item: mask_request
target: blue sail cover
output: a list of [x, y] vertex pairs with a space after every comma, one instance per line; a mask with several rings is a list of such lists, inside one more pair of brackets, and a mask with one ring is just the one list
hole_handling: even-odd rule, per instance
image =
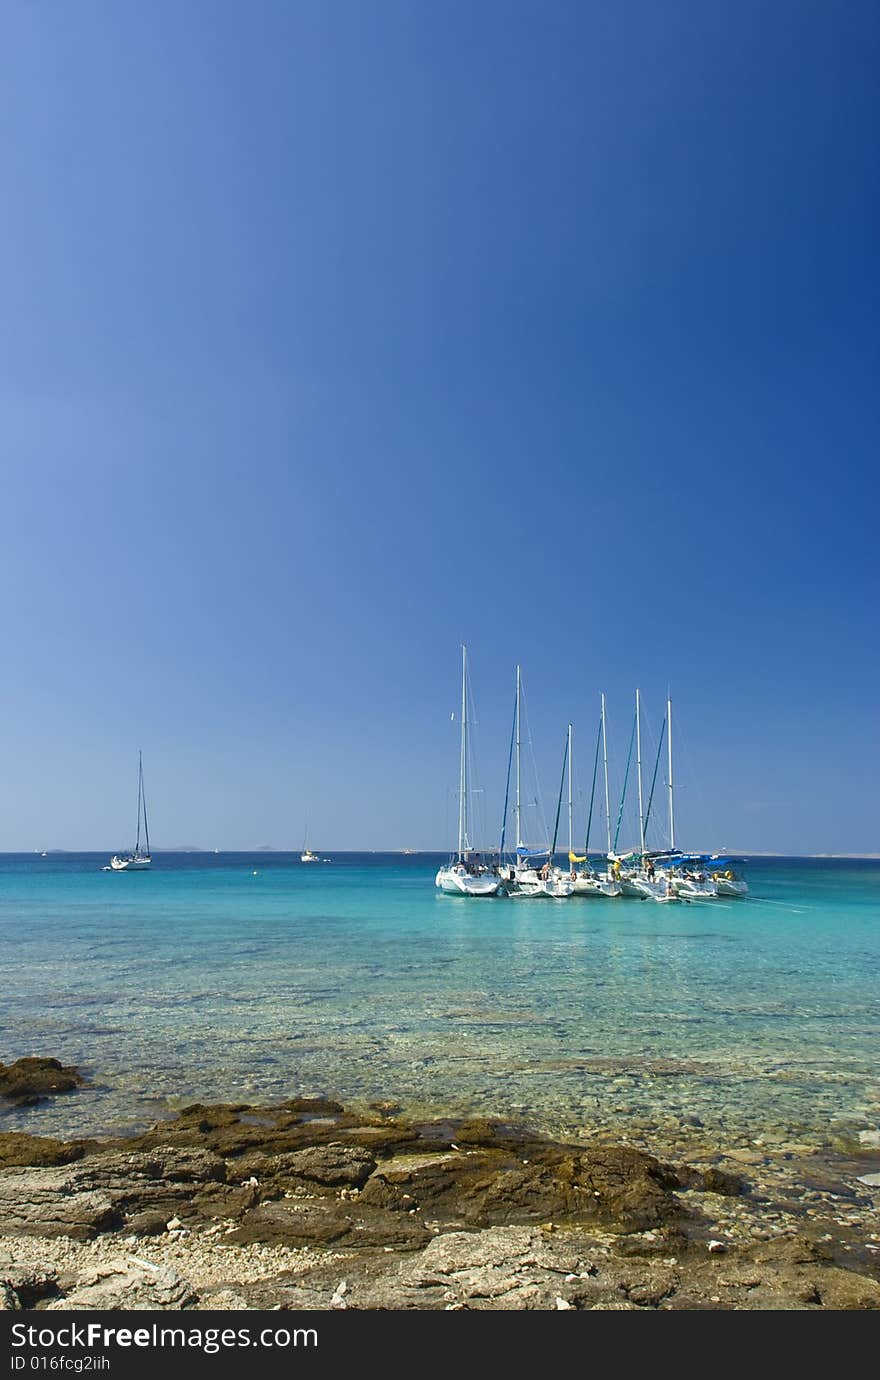
[[516, 853], [518, 857], [548, 857], [550, 853], [550, 848], [536, 849], [528, 849], [521, 846], [516, 849]]
[[708, 860], [707, 855], [685, 854], [676, 854], [666, 857], [654, 857], [655, 866], [677, 866], [681, 864], [705, 864]]

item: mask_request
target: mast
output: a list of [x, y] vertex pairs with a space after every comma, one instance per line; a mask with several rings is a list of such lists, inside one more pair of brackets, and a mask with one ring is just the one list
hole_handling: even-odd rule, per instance
[[604, 778], [607, 836], [607, 853], [611, 854], [611, 836], [609, 790], [606, 721], [606, 713], [605, 696], [604, 691], [601, 696], [601, 719], [604, 765]]
[[137, 824], [135, 856], [139, 855], [140, 847], [141, 815], [142, 801], [142, 753], [139, 749], [139, 766], [138, 789]]
[[568, 824], [569, 854], [573, 853], [573, 847], [572, 812], [573, 808], [572, 787], [572, 723], [568, 724], [568, 742], [567, 746], [568, 762]]
[[672, 742], [671, 699], [671, 694], [668, 690], [667, 707], [667, 736], [668, 758], [668, 798], [669, 816], [670, 848], [675, 850], [674, 808], [673, 799], [673, 765]]
[[566, 777], [566, 768], [569, 757], [571, 726], [569, 724], [566, 736], [562, 771], [558, 795], [556, 813], [551, 848], [549, 854], [549, 861], [552, 866], [556, 850], [560, 817]]
[[508, 812], [510, 777], [513, 758], [516, 717], [515, 715], [511, 728], [505, 788], [501, 835], [499, 847], [499, 862], [503, 861]]
[[143, 809], [143, 815], [146, 845], [146, 855], [150, 857], [150, 846], [145, 791], [143, 782], [142, 759], [142, 754], [139, 750], [140, 778], [140, 786]]
[[467, 660], [466, 646], [462, 643], [462, 679], [460, 767], [458, 849], [459, 858], [463, 859], [467, 841], [467, 694], [466, 690]]
[[600, 725], [597, 734], [594, 755], [594, 762], [592, 776], [590, 802], [584, 848], [585, 859], [589, 867], [589, 846], [595, 797], [595, 793], [602, 725], [600, 720]]
[[522, 846], [521, 823], [521, 805], [520, 801], [521, 791], [521, 717], [520, 708], [521, 686], [521, 668], [519, 663], [516, 668], [515, 736], [515, 761], [516, 765], [515, 778], [515, 808], [516, 830], [516, 845], [517, 851]]
[[640, 842], [640, 851], [644, 856], [645, 848], [645, 837], [643, 803], [643, 794], [641, 760], [640, 702], [640, 691], [636, 688], [636, 714], [637, 758], [638, 796], [639, 814]]

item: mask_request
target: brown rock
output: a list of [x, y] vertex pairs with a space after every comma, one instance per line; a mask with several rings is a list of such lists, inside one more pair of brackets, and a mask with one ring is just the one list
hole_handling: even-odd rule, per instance
[[166, 1220], [190, 1203], [196, 1186], [213, 1181], [221, 1183], [226, 1173], [223, 1161], [203, 1150], [168, 1147], [151, 1152], [101, 1153], [69, 1165], [32, 1168], [14, 1167], [0, 1171], [0, 1217], [7, 1232], [50, 1236], [67, 1235], [83, 1241], [98, 1233], [121, 1225], [126, 1214], [132, 1216], [149, 1208], [165, 1213]]
[[9, 1065], [0, 1064], [0, 1097], [20, 1106], [34, 1105], [51, 1095], [70, 1091], [84, 1084], [84, 1079], [75, 1068], [64, 1066], [54, 1058], [31, 1056], [22, 1058]]
[[285, 1155], [274, 1157], [268, 1166], [275, 1180], [299, 1180], [329, 1187], [362, 1187], [376, 1167], [376, 1161], [369, 1151], [358, 1145], [330, 1144], [311, 1147]]
[[65, 1164], [81, 1158], [85, 1151], [85, 1142], [65, 1142], [46, 1137], [35, 1136], [25, 1133], [7, 1132], [0, 1134], [0, 1168], [15, 1166], [45, 1166]]
[[351, 1202], [325, 1199], [309, 1201], [286, 1200], [262, 1205], [246, 1213], [238, 1229], [225, 1239], [238, 1243], [261, 1242], [265, 1244], [376, 1247], [387, 1246], [401, 1250], [417, 1249], [426, 1245], [431, 1238], [423, 1223], [414, 1215], [396, 1213]]
[[847, 1270], [830, 1267], [815, 1272], [810, 1281], [823, 1308], [848, 1311], [859, 1310], [880, 1310], [880, 1283], [870, 1278]]

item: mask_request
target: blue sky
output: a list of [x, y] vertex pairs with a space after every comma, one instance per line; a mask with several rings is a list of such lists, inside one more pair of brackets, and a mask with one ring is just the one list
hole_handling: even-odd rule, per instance
[[566, 721], [575, 721], [579, 776], [588, 782], [600, 689], [608, 695], [614, 773], [623, 771], [636, 684], [655, 743], [668, 683], [676, 706], [679, 839], [694, 846], [812, 852], [877, 850], [878, 163], [880, 23], [875, 5], [856, 3], [447, 3], [108, 3], [17, 0], [0, 19], [0, 291], [0, 443], [2, 447], [0, 849], [117, 847], [132, 840], [137, 748], [143, 745], [154, 842], [225, 847], [312, 843], [321, 848], [446, 847], [454, 820], [459, 642], [470, 645], [487, 831], [497, 834], [516, 661], [521, 660], [545, 805], [555, 796]]

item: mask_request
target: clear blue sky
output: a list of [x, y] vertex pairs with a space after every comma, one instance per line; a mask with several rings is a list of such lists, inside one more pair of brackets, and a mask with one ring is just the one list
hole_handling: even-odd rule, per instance
[[669, 682], [679, 727], [679, 837], [690, 845], [804, 851], [878, 850], [878, 168], [880, 21], [876, 4], [806, 0], [440, 3], [423, 0], [200, 0], [114, 5], [97, 0], [6, 0], [0, 22], [0, 440], [2, 444], [0, 849], [116, 847], [132, 841], [137, 747], [143, 745], [154, 843], [228, 847], [309, 842], [320, 848], [446, 847], [454, 812], [459, 642], [471, 648], [484, 802], [494, 835], [501, 800], [516, 659], [521, 660], [547, 811], [556, 790], [566, 721], [576, 724], [579, 777], [588, 780], [600, 689], [607, 691], [617, 776], [626, 753], [634, 687], [641, 685], [654, 743]]

